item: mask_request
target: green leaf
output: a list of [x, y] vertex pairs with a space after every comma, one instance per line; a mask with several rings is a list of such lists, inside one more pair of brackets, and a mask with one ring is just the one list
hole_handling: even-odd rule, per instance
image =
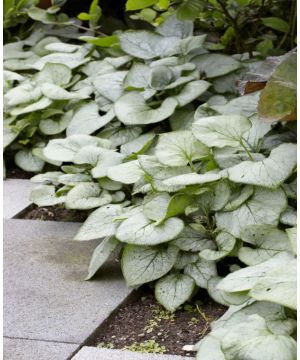
[[13, 116], [17, 116], [28, 113], [32, 113], [46, 108], [52, 104], [52, 100], [45, 97], [42, 98], [36, 102], [31, 104], [24, 107], [25, 106], [16, 107], [11, 110], [10, 113]]
[[267, 301], [274, 302], [279, 304], [290, 308], [296, 310], [297, 306], [297, 298], [296, 294], [297, 278], [296, 260], [294, 259], [277, 268], [273, 267], [273, 271], [268, 272], [264, 277], [257, 281], [250, 291], [249, 295], [257, 300], [262, 301]]
[[72, 77], [72, 73], [70, 68], [64, 64], [62, 63], [46, 63], [43, 67], [41, 71], [36, 74], [35, 73], [34, 79], [38, 84], [49, 83], [54, 84], [58, 86], [61, 86], [66, 85], [70, 83]]
[[149, 85], [149, 81], [151, 69], [149, 65], [144, 64], [140, 63], [133, 63], [124, 80], [124, 88], [130, 88], [128, 87], [139, 89], [145, 89], [150, 86]]
[[222, 278], [218, 276], [211, 278], [208, 282], [208, 286], [207, 290], [210, 297], [216, 302], [226, 306], [233, 305], [240, 305], [246, 302], [249, 298], [247, 292], [228, 293], [218, 289], [218, 285], [223, 278]]
[[80, 93], [74, 92], [69, 92], [62, 88], [54, 84], [46, 83], [45, 83], [41, 85], [41, 90], [43, 95], [48, 98], [52, 100], [79, 100], [88, 97], [84, 95], [80, 95]]
[[174, 186], [183, 187], [191, 185], [199, 185], [217, 181], [218, 180], [222, 179], [222, 175], [219, 173], [208, 173], [202, 174], [192, 173], [188, 173], [190, 174], [177, 175], [179, 176], [172, 177], [163, 181], [163, 184], [167, 186]]
[[32, 149], [26, 149], [22, 150], [19, 150], [15, 155], [14, 160], [17, 166], [21, 168], [22, 170], [30, 172], [41, 172], [44, 166], [45, 162], [37, 157], [33, 154]]
[[39, 124], [39, 129], [43, 134], [48, 135], [54, 135], [62, 133], [67, 127], [69, 124], [71, 120], [73, 115], [73, 111], [71, 110], [70, 110], [57, 119], [45, 119], [40, 121]]
[[172, 115], [176, 108], [179, 103], [173, 98], [168, 98], [164, 100], [158, 108], [152, 109], [145, 101], [143, 97], [140, 93], [135, 92], [131, 92], [122, 96], [118, 99], [114, 105], [114, 110], [117, 117], [123, 124], [128, 125], [145, 125], [159, 122], [167, 118]]
[[296, 54], [292, 53], [276, 68], [266, 86], [263, 90], [261, 94], [258, 106], [258, 113], [262, 118], [270, 121], [287, 120], [296, 120], [296, 111], [297, 107], [296, 102], [296, 67], [297, 69], [296, 60]]
[[283, 184], [283, 188], [288, 198], [295, 199], [297, 199], [297, 179], [296, 179], [290, 183], [286, 184]]
[[121, 265], [124, 277], [128, 286], [137, 286], [160, 278], [170, 271], [176, 260], [178, 252], [178, 248], [174, 247], [175, 246], [162, 247], [127, 245], [126, 246], [123, 252]]
[[269, 301], [277, 303], [281, 305], [296, 309], [296, 259], [291, 255], [285, 252], [281, 252], [265, 262], [236, 271], [228, 275], [219, 285], [219, 289], [229, 292], [236, 292], [250, 290], [249, 294], [256, 299], [262, 301]]
[[199, 259], [199, 257], [197, 253], [187, 252], [179, 252], [176, 262], [173, 269], [180, 270], [184, 269], [187, 265], [197, 262]]
[[79, 37], [80, 40], [85, 41], [93, 45], [106, 48], [115, 47], [113, 46], [119, 45], [119, 37], [116, 35], [109, 35], [111, 36], [101, 37], [97, 38], [88, 36], [83, 36]]
[[36, 21], [40, 21], [45, 24], [54, 24], [56, 21], [56, 17], [54, 14], [50, 14], [46, 11], [40, 8], [36, 7], [33, 7], [29, 9], [27, 13], [30, 18]]
[[177, 308], [188, 300], [191, 296], [195, 287], [195, 283], [193, 279], [187, 275], [181, 274], [171, 274], [161, 279], [156, 283], [155, 288], [155, 296], [159, 303], [165, 307], [168, 311], [174, 312]]
[[168, 193], [164, 192], [158, 192], [160, 193], [155, 193], [149, 194], [145, 197], [143, 205], [143, 212], [146, 217], [151, 220], [158, 222], [158, 223], [166, 217], [167, 211], [171, 198], [171, 197]]
[[293, 208], [290, 206], [288, 206], [286, 210], [281, 214], [280, 218], [280, 222], [283, 224], [290, 226], [297, 226], [297, 211]]
[[182, 194], [178, 193], [171, 197], [168, 193], [164, 192], [157, 193], [153, 193], [146, 196], [144, 201], [143, 208], [144, 213], [149, 219], [157, 222], [157, 224], [161, 224], [165, 220], [172, 217], [183, 214], [187, 206], [193, 202], [193, 197], [186, 194]]
[[199, 97], [201, 95], [209, 88], [211, 84], [203, 80], [196, 80], [198, 81], [193, 81], [184, 86], [180, 93], [174, 97], [177, 101], [180, 107], [182, 107], [188, 104]]
[[51, 184], [58, 184], [59, 182], [59, 177], [64, 174], [60, 171], [50, 171], [52, 172], [41, 173], [43, 174], [38, 174], [34, 176], [29, 180], [34, 183], [38, 183], [46, 185]]
[[220, 340], [217, 338], [209, 334], [209, 335], [205, 336], [197, 345], [197, 350], [198, 350], [196, 358], [196, 360], [201, 360], [205, 357], [206, 360], [226, 360], [224, 354], [221, 349]]
[[120, 215], [121, 215], [122, 211], [122, 207], [119, 205], [107, 205], [99, 208], [91, 213], [87, 219], [83, 224], [75, 236], [74, 240], [83, 241], [96, 239], [105, 237], [109, 237], [114, 235], [119, 224], [120, 223], [113, 220]]
[[127, 75], [127, 71], [118, 71], [107, 74], [103, 74], [95, 77], [94, 81], [93, 79], [93, 84], [98, 93], [113, 102], [115, 102], [123, 93], [123, 81], [126, 75]]
[[3, 130], [3, 148], [7, 147], [9, 145], [18, 137], [19, 133], [19, 132], [14, 130], [10, 128], [5, 126], [5, 124], [4, 123]]
[[101, 192], [101, 188], [95, 183], [84, 182], [80, 183], [70, 190], [66, 197], [65, 206], [69, 209], [90, 209], [102, 206], [110, 203], [112, 199], [109, 193], [105, 191]]
[[89, 10], [89, 19], [91, 27], [96, 27], [102, 15], [102, 11], [100, 6], [98, 6], [98, 4], [99, 0], [93, 0], [91, 3]]
[[229, 200], [229, 201], [222, 210], [225, 211], [232, 211], [237, 209], [238, 208], [253, 195], [254, 189], [252, 186], [246, 186], [242, 188], [241, 188], [236, 192], [233, 193]]
[[195, 263], [187, 265], [185, 269], [184, 268], [184, 273], [194, 279], [197, 285], [202, 288], [207, 289], [208, 281], [211, 278], [216, 276], [217, 272], [216, 265], [214, 261], [209, 261], [202, 259], [198, 259], [200, 260]]
[[52, 185], [39, 185], [32, 190], [30, 197], [30, 201], [41, 207], [44, 206], [52, 206], [57, 204], [64, 203], [66, 197], [62, 196], [58, 197], [55, 193], [55, 187]]
[[160, 162], [165, 165], [172, 166], [183, 166], [206, 157], [209, 155], [209, 149], [200, 142], [195, 139], [191, 131], [184, 130], [162, 134], [159, 137], [159, 139], [155, 149], [155, 154]]
[[260, 52], [263, 57], [266, 57], [273, 48], [274, 47], [273, 42], [271, 39], [264, 39], [256, 45], [256, 51]]
[[173, 81], [174, 75], [170, 68], [167, 67], [167, 66], [161, 65], [160, 66], [156, 66], [151, 69], [149, 75], [149, 83], [150, 87], [156, 90], [162, 90], [164, 89]]
[[[115, 116], [113, 111], [109, 111], [109, 112], [102, 116], [99, 115], [99, 110], [98, 105], [94, 102], [90, 102], [83, 105], [76, 111], [69, 124], [67, 128], [67, 136], [78, 134], [85, 134], [89, 135], [93, 133], [103, 127], [111, 121], [112, 121]], [[81, 120], [84, 119], [84, 121]]]
[[125, 154], [131, 158], [129, 159], [136, 158], [138, 157], [136, 156], [146, 152], [153, 142], [156, 136], [156, 134], [152, 133], [147, 133], [137, 137], [137, 138], [122, 145], [120, 149], [121, 153]]
[[211, 249], [215, 248], [214, 243], [210, 240], [209, 235], [206, 231], [204, 227], [201, 230], [195, 229], [188, 224], [183, 230], [172, 242], [172, 244], [176, 245], [180, 250], [198, 252], [205, 249]]
[[289, 241], [292, 249], [295, 255], [297, 254], [297, 227], [292, 227], [294, 228], [289, 228], [285, 230], [288, 236]]
[[82, 12], [83, 13], [79, 13], [77, 17], [79, 20], [85, 21], [89, 21], [90, 19], [90, 15], [88, 13]]
[[255, 314], [248, 317], [248, 321], [240, 324], [237, 324], [235, 328], [231, 328], [231, 331], [225, 335], [221, 341], [221, 348], [226, 355], [226, 359], [230, 360], [241, 359], [245, 359], [250, 354], [253, 359], [258, 359], [271, 360], [275, 359], [282, 360], [292, 360], [296, 359], [296, 341], [290, 336], [272, 334], [266, 324], [266, 321], [260, 316]]
[[124, 155], [121, 154], [117, 152], [110, 150], [103, 149], [100, 154], [99, 154], [97, 163], [95, 167], [93, 168], [91, 172], [93, 177], [96, 178], [104, 177], [108, 175], [108, 172], [112, 167], [117, 166], [122, 163], [124, 159]]
[[179, 45], [179, 38], [173, 36], [167, 38], [149, 31], [143, 30], [138, 31], [128, 31], [123, 33], [119, 35], [120, 45], [123, 51], [130, 55], [143, 59], [147, 60], [152, 59], [159, 57], [171, 56], [180, 52]]
[[116, 248], [119, 243], [114, 237], [107, 237], [96, 247], [92, 255], [91, 261], [90, 262], [88, 271], [88, 275], [85, 280], [87, 280], [91, 279], [102, 266], [104, 264], [111, 254]]
[[72, 162], [75, 155], [79, 150], [85, 146], [91, 145], [94, 146], [103, 146], [108, 147], [109, 143], [105, 140], [87, 135], [76, 134], [68, 137], [64, 139], [56, 139], [50, 140], [46, 147], [44, 148], [44, 152], [45, 156], [52, 160], [67, 162]]
[[54, 63], [63, 64], [70, 68], [70, 69], [74, 69], [83, 64], [89, 60], [89, 58], [84, 58], [85, 52], [83, 51], [79, 51], [75, 53], [54, 53], [44, 56], [35, 62], [32, 63], [32, 68], [39, 70], [43, 68], [46, 63]]
[[276, 188], [284, 182], [292, 173], [297, 163], [297, 157], [296, 144], [283, 144], [272, 150], [268, 158], [258, 162], [250, 161], [245, 161], [227, 170], [229, 179], [234, 182], [262, 186], [270, 188]]
[[184, 229], [184, 224], [182, 220], [178, 218], [170, 218], [160, 225], [156, 225], [148, 219], [141, 213], [133, 216], [122, 222], [117, 231], [116, 236], [118, 240], [131, 244], [142, 245], [154, 245], [162, 243], [167, 242], [175, 238]]
[[193, 35], [193, 22], [191, 21], [182, 20], [178, 18], [177, 14], [171, 14], [173, 15], [169, 16], [156, 28], [156, 32], [166, 37], [175, 37], [183, 39], [185, 38]]
[[284, 231], [280, 230], [273, 226], [267, 225], [251, 225], [244, 228], [243, 229], [240, 236], [243, 241], [250, 244], [251, 247], [247, 246], [243, 246], [238, 252], [238, 256], [241, 261], [248, 265], [255, 265], [263, 262], [269, 259], [275, 255], [283, 251], [290, 252], [292, 250], [289, 242], [288, 237]]
[[127, 0], [126, 5], [126, 11], [133, 11], [143, 9], [149, 7], [150, 7], [155, 4], [156, 4], [158, 0]]
[[217, 227], [228, 232], [239, 239], [241, 230], [248, 225], [252, 225], [256, 224], [260, 225], [265, 224], [277, 226], [280, 215], [287, 205], [287, 201], [284, 192], [280, 189], [272, 190], [260, 187], [255, 187], [253, 196], [237, 209], [229, 212], [217, 212], [215, 216], [216, 218]]
[[179, 109], [171, 116], [169, 121], [170, 121], [171, 130], [173, 131], [182, 130], [190, 130], [193, 122], [194, 122], [194, 116], [195, 112], [193, 106], [189, 105], [187, 106]]
[[249, 117], [253, 115], [257, 112], [257, 107], [259, 99], [259, 91], [254, 93], [245, 95], [234, 98], [232, 100], [224, 102], [220, 104], [215, 104], [209, 105], [212, 109], [223, 115], [227, 115], [238, 114], [242, 115], [246, 117]]
[[265, 26], [269, 27], [273, 29], [284, 33], [288, 32], [290, 27], [288, 23], [284, 20], [280, 18], [276, 17], [269, 17], [267, 18], [261, 18], [261, 20]]
[[43, 152], [44, 147], [34, 147], [36, 148], [32, 148], [32, 155], [43, 161], [56, 166], [60, 166], [63, 164], [59, 161], [53, 161], [53, 160], [46, 157]]
[[241, 66], [240, 62], [231, 57], [227, 55], [219, 54], [203, 54], [195, 57], [191, 60], [194, 64], [195, 63], [198, 69], [201, 73], [205, 74], [205, 77], [209, 79], [224, 75], [234, 71], [240, 68]]
[[59, 182], [65, 185], [69, 185], [74, 186], [82, 182], [87, 182], [91, 181], [91, 179], [90, 175], [78, 173], [79, 174], [62, 174], [59, 178]]
[[199, 119], [194, 122], [192, 129], [194, 136], [204, 144], [210, 147], [217, 147], [222, 148], [226, 146], [236, 147], [240, 146], [241, 139], [244, 133], [245, 133], [250, 129], [251, 125], [250, 121], [245, 117], [241, 115], [220, 115], [218, 116], [213, 116]]
[[200, 14], [201, 10], [202, 12], [205, 5], [205, 2], [201, 0], [186, 0], [182, 2], [178, 8], [176, 13], [178, 18], [180, 19], [189, 20], [193, 20], [197, 18]]
[[236, 241], [236, 240], [233, 236], [228, 233], [224, 232], [220, 232], [217, 236], [215, 240], [218, 248], [218, 250], [206, 249], [202, 250], [199, 255], [200, 255], [200, 257], [206, 260], [219, 260], [224, 257], [228, 255], [233, 249], [235, 245]]
[[109, 168], [107, 172], [107, 176], [112, 180], [122, 183], [127, 184], [132, 184], [136, 182], [143, 176], [143, 172], [141, 169], [137, 160], [133, 160], [133, 161], [126, 162], [119, 165], [113, 166]]

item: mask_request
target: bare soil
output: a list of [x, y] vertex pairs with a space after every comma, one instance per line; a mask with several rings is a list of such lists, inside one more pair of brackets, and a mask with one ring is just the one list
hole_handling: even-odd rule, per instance
[[21, 212], [15, 218], [19, 219], [36, 220], [52, 221], [71, 222], [84, 222], [88, 216], [89, 212], [81, 210], [72, 210], [66, 209], [61, 205], [50, 206], [44, 207], [39, 207], [36, 205], [32, 204]]
[[154, 340], [158, 347], [158, 351], [162, 353], [169, 354], [189, 356], [195, 356], [194, 352], [188, 352], [182, 349], [184, 345], [194, 345], [206, 335], [210, 330], [210, 323], [224, 314], [226, 307], [216, 303], [210, 299], [206, 291], [201, 289], [193, 299], [193, 301], [182, 306], [173, 314], [165, 310], [154, 298], [153, 291], [149, 287], [145, 287], [140, 296], [120, 306], [108, 319], [105, 323], [101, 325], [87, 342], [86, 346], [94, 346], [121, 349], [127, 348], [132, 351], [132, 345], [136, 347], [149, 341]]

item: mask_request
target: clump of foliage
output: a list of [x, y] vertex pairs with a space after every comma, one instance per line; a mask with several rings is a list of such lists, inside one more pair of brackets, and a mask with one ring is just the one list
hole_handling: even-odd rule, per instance
[[280, 49], [288, 50], [294, 47], [295, 43], [296, 29], [296, 1], [285, 2], [274, 0], [179, 0], [172, 1], [168, 0], [148, 0], [144, 1], [134, 0], [127, 0], [126, 7], [127, 11], [136, 12], [130, 16], [134, 19], [140, 19], [148, 22], [155, 26], [159, 25], [167, 18], [175, 13], [178, 18], [185, 20], [193, 20], [199, 31], [211, 32], [215, 34], [218, 40], [217, 43], [212, 44], [212, 49], [226, 49], [226, 51], [232, 51], [241, 53], [247, 51], [252, 52], [256, 50], [260, 52], [264, 55], [275, 53]]
[[[205, 35], [192, 36], [193, 28], [192, 22], [186, 22], [184, 28], [180, 29], [181, 23], [174, 17], [170, 17], [155, 33], [147, 31], [125, 32], [117, 36], [119, 50], [114, 50], [114, 45], [104, 52], [103, 48], [95, 49], [93, 38], [85, 38], [90, 44], [81, 45], [65, 43], [62, 39], [62, 31], [53, 26], [37, 28], [27, 40], [7, 44], [4, 48], [4, 111], [5, 117], [4, 122], [5, 132], [4, 145], [7, 153], [15, 154], [15, 163], [25, 171], [40, 172], [44, 166], [45, 157], [41, 150], [51, 138], [79, 134], [93, 134], [105, 125], [109, 123], [99, 136], [109, 137], [119, 129], [120, 134], [124, 133], [123, 125], [134, 126], [134, 132], [121, 140], [114, 139], [115, 146], [123, 145], [143, 132], [141, 126], [155, 124], [172, 115], [174, 124], [179, 113], [190, 116], [195, 108], [187, 105], [207, 91], [210, 85], [207, 80], [212, 82], [215, 93], [236, 92], [234, 81], [242, 74], [254, 68], [260, 61], [238, 56], [232, 57], [220, 54], [212, 54], [206, 49]], [[139, 117], [141, 107], [148, 111], [148, 120]], [[156, 47], [150, 50], [144, 50], [140, 44], [144, 43], [151, 47], [156, 42]], [[72, 29], [68, 35], [78, 36], [77, 30]], [[117, 51], [117, 57], [102, 56]], [[51, 161], [57, 166], [65, 159]], [[81, 120], [82, 115], [88, 119], [84, 126]], [[173, 33], [167, 33], [171, 26], [175, 29]], [[130, 106], [130, 111], [124, 111], [124, 106]], [[150, 139], [149, 135], [142, 140]], [[177, 109], [182, 108], [180, 113]]]
[[[89, 45], [82, 46], [65, 43], [55, 36], [48, 35], [46, 30], [42, 28], [34, 32], [27, 40], [10, 43], [4, 46], [4, 147], [7, 151], [15, 154], [15, 163], [25, 171], [40, 172], [43, 168], [45, 160], [41, 150], [46, 144], [48, 139], [64, 132], [73, 115], [79, 101], [87, 98], [89, 95], [80, 90], [74, 91], [74, 85], [80, 81], [84, 74], [73, 74], [72, 70], [88, 61]], [[24, 51], [25, 47], [30, 49]], [[60, 164], [54, 162], [55, 166]]]
[[[276, 69], [264, 90], [238, 97], [235, 83], [242, 75], [263, 65], [259, 58], [249, 59], [247, 53], [233, 56], [211, 53], [205, 35], [193, 35], [193, 21], [179, 20], [174, 14], [152, 31], [129, 31], [119, 32], [108, 38], [85, 37], [86, 45], [63, 44], [57, 39], [39, 47], [48, 53], [37, 54], [35, 47], [24, 59], [24, 42], [10, 44], [13, 61], [6, 60], [6, 100], [8, 150], [16, 151], [16, 161], [23, 164], [32, 163], [27, 154], [60, 166], [60, 170], [37, 175], [31, 180], [40, 184], [32, 191], [31, 200], [41, 206], [63, 203], [69, 209], [84, 209], [92, 211], [74, 238], [78, 241], [103, 239], [93, 252], [87, 279], [91, 279], [116, 248], [120, 247], [122, 271], [128, 286], [137, 287], [146, 283], [154, 283], [156, 299], [169, 311], [173, 312], [192, 297], [199, 287], [206, 289], [214, 300], [229, 307], [228, 313], [212, 325], [212, 333], [197, 345], [198, 358], [243, 360], [249, 353], [254, 360], [294, 360], [296, 356], [295, 344], [296, 274], [296, 123], [275, 122], [286, 118], [272, 114], [269, 122], [263, 122], [258, 112], [270, 87], [286, 76], [286, 65], [294, 64], [295, 53], [289, 54]], [[35, 144], [41, 129], [50, 129], [51, 140], [40, 145]], [[22, 120], [34, 134], [17, 132], [15, 127]], [[27, 114], [36, 110], [36, 123]], [[287, 89], [293, 79], [288, 70]], [[290, 116], [289, 109], [283, 113]]]

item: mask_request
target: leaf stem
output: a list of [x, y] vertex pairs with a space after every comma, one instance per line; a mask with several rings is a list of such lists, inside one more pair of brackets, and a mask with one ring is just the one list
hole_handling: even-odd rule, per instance
[[190, 168], [191, 166], [192, 171], [196, 173], [197, 172], [194, 166], [192, 159], [189, 158], [188, 161]]
[[108, 35], [101, 32], [97, 31], [93, 29], [93, 30], [89, 28], [73, 23], [71, 24], [70, 25], [82, 30], [84, 30], [94, 32], [94, 34], [96, 34], [102, 37], [107, 37]]
[[254, 160], [251, 154], [245, 145], [242, 138], [240, 140], [240, 145], [243, 147], [251, 161], [255, 161]]

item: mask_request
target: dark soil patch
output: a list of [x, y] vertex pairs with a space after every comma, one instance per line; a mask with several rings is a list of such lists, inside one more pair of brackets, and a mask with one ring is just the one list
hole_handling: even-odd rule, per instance
[[15, 179], [29, 179], [36, 175], [35, 173], [27, 172], [26, 172], [19, 168], [7, 168], [6, 171], [6, 178]]
[[43, 207], [39, 207], [36, 205], [32, 204], [21, 212], [15, 218], [19, 219], [38, 220], [51, 221], [74, 222], [84, 222], [88, 216], [89, 213], [87, 211], [79, 210], [72, 210], [66, 209], [60, 205]]
[[210, 331], [209, 326], [211, 322], [217, 319], [225, 313], [226, 307], [216, 303], [210, 299], [206, 291], [200, 290], [190, 303], [184, 305], [173, 314], [165, 310], [155, 299], [152, 291], [148, 288], [142, 290], [141, 296], [126, 304], [121, 305], [95, 333], [87, 342], [86, 346], [94, 346], [121, 349], [125, 349], [136, 351], [140, 350], [140, 346], [146, 343], [147, 352], [153, 352], [149, 348], [153, 349], [153, 340], [157, 351], [158, 352], [169, 354], [189, 356], [195, 356], [195, 352], [188, 352], [182, 349], [184, 345], [194, 345]]

